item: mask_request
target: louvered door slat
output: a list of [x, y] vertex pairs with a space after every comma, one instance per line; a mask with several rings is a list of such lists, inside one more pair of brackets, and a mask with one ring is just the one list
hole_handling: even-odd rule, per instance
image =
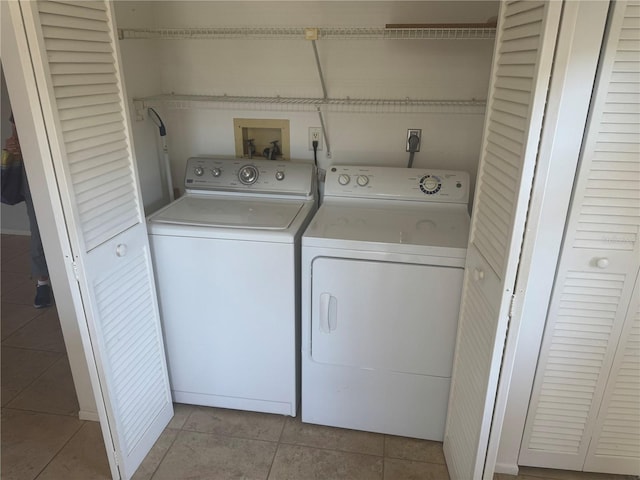
[[77, 120], [85, 118], [89, 118], [101, 115], [115, 113], [120, 113], [121, 111], [117, 103], [113, 102], [110, 97], [106, 99], [99, 95], [95, 95], [93, 98], [98, 102], [94, 105], [88, 104], [85, 106], [74, 108], [64, 108], [60, 110], [59, 115], [61, 120]]
[[108, 32], [102, 31], [95, 31], [63, 28], [54, 26], [45, 26], [42, 27], [42, 32], [47, 39], [76, 40], [90, 42], [98, 42], [108, 44], [110, 43], [110, 37]]
[[[83, 98], [87, 97], [92, 98], [98, 96], [98, 95], [113, 94], [117, 95], [119, 93], [117, 84], [112, 83], [102, 83], [104, 84], [88, 85], [83, 85], [71, 87], [56, 87], [56, 96], [59, 100], [78, 97]], [[111, 102], [116, 103], [117, 97], [110, 97], [112, 98]]]
[[72, 17], [76, 17], [92, 19], [100, 21], [104, 18], [104, 8], [96, 9], [96, 4], [90, 6], [90, 2], [79, 2], [75, 4], [68, 2], [54, 2], [42, 1], [39, 6], [39, 11], [42, 13], [51, 13], [57, 15], [63, 15]]
[[49, 2], [45, 2], [47, 3], [65, 5], [73, 5], [85, 8], [97, 10], [106, 11], [107, 9], [105, 6], [104, 2], [96, 0], [82, 0], [76, 1], [66, 0], [62, 1], [58, 0], [52, 0]]
[[99, 52], [106, 53], [111, 52], [111, 47], [109, 43], [99, 42], [92, 42], [80, 41], [69, 39], [60, 39], [50, 38], [48, 41], [48, 51], [53, 52], [59, 51], [66, 52]]
[[[105, 85], [94, 85], [95, 94], [79, 95], [66, 95], [60, 98], [58, 102], [61, 113], [65, 120], [78, 121], [95, 121], [95, 117], [119, 111], [115, 102], [117, 98], [117, 93], [108, 93], [111, 88]], [[63, 127], [65, 131], [70, 129], [65, 122]], [[56, 88], [57, 93], [67, 87]], [[107, 92], [107, 93], [100, 93], [100, 90]]]
[[[76, 50], [66, 51], [51, 49], [49, 55], [49, 61], [53, 64], [64, 63], [68, 64], [72, 67], [90, 66], [92, 64], [106, 64], [109, 72], [116, 72], [112, 62], [113, 57], [111, 52], [98, 52], [96, 51], [80, 52]], [[92, 73], [82, 71], [79, 73]], [[56, 73], [53, 69], [52, 73]]]
[[54, 87], [83, 85], [102, 84], [115, 83], [115, 76], [112, 74], [90, 74], [86, 75], [70, 74], [65, 75], [57, 75], [53, 77], [53, 83]]
[[[70, 129], [65, 131], [65, 136], [69, 142], [74, 144], [78, 149], [82, 149], [79, 142], [86, 141], [98, 136], [105, 136], [116, 133], [119, 134], [119, 139], [125, 139], [125, 132], [122, 126], [122, 120], [114, 122], [104, 123], [91, 127], [76, 129]], [[91, 145], [95, 144], [95, 140], [88, 144]]]
[[104, 19], [104, 14], [100, 15], [102, 18], [95, 20], [88, 18], [67, 16], [66, 14], [58, 12], [50, 14], [41, 12], [40, 18], [43, 26], [77, 30], [81, 31], [100, 32], [98, 31], [108, 32], [109, 30], [108, 25], [105, 24]]

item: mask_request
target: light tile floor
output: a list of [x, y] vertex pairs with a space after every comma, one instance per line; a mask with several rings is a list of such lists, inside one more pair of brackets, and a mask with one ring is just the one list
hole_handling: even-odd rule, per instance
[[[445, 480], [449, 479], [441, 443], [305, 424], [297, 418], [176, 404], [174, 417], [135, 475], [134, 480], [227, 479], [318, 480]], [[1, 240], [1, 476], [2, 480], [91, 480], [110, 479], [110, 473], [98, 423], [77, 420], [78, 406], [55, 307], [38, 311], [32, 307], [34, 287], [29, 277], [28, 237], [2, 235]], [[496, 480], [620, 480], [625, 477], [529, 468], [523, 468], [520, 476], [496, 475]]]

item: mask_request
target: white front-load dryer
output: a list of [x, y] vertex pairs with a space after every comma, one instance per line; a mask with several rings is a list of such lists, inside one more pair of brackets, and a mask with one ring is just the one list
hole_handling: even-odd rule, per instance
[[261, 160], [206, 158], [190, 158], [187, 163], [185, 179], [186, 195], [147, 218], [149, 237], [156, 278], [161, 320], [165, 341], [170, 384], [174, 402], [274, 413], [296, 416], [299, 401], [300, 263], [300, 241], [302, 233], [315, 210], [315, 171], [313, 165]]
[[343, 166], [332, 168], [327, 174], [324, 201], [302, 238], [302, 421], [312, 423], [434, 440], [443, 440], [469, 227], [468, 201], [469, 176], [462, 172], [376, 167]]

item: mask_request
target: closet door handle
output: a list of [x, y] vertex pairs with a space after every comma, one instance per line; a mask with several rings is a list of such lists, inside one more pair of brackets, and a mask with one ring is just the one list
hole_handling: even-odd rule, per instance
[[117, 256], [119, 257], [123, 257], [125, 256], [127, 252], [127, 248], [126, 244], [118, 244], [115, 251]]
[[484, 271], [477, 268], [474, 268], [473, 275], [474, 280], [476, 281], [480, 281], [484, 279]]
[[320, 296], [319, 317], [320, 330], [324, 333], [329, 333], [337, 328], [337, 299], [329, 293], [323, 293]]
[[601, 269], [604, 269], [608, 267], [610, 263], [608, 258], [596, 258], [595, 261], [596, 266]]

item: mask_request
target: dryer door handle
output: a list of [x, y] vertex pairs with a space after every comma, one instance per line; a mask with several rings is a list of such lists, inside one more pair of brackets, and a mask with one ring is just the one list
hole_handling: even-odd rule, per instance
[[320, 294], [319, 317], [320, 330], [324, 333], [329, 333], [337, 328], [337, 299], [329, 293], [325, 293]]

